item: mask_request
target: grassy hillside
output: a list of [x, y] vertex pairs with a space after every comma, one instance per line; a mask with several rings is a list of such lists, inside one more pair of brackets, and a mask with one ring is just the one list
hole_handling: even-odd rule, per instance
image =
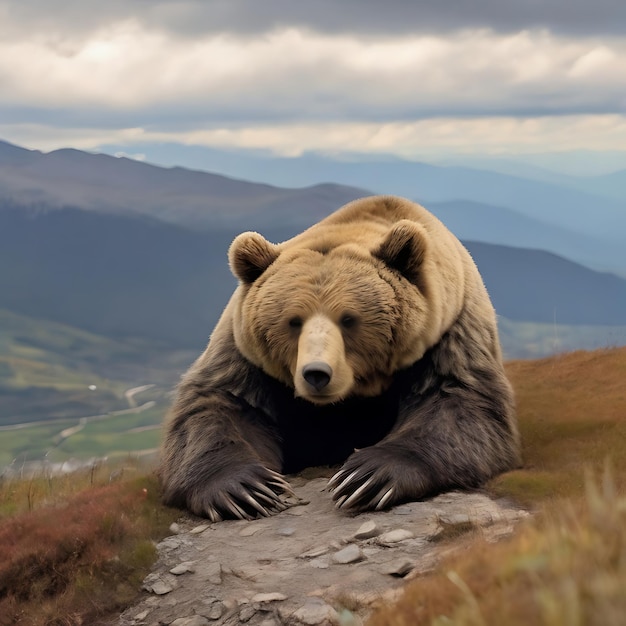
[[53, 463], [71, 458], [86, 459], [96, 456], [134, 452], [154, 448], [158, 440], [158, 429], [169, 401], [168, 393], [196, 353], [161, 349], [142, 341], [117, 341], [57, 323], [29, 318], [0, 309], [0, 467], [44, 458]]
[[509, 540], [495, 546], [487, 543], [478, 534], [469, 534], [463, 548], [429, 575], [411, 583], [398, 603], [384, 607], [370, 620], [370, 626], [476, 626], [480, 625], [613, 626], [623, 625], [626, 612], [626, 562], [624, 550], [626, 539], [626, 348], [589, 352], [578, 352], [537, 361], [517, 361], [509, 364], [508, 371], [517, 393], [523, 445], [524, 467], [495, 479], [489, 487], [494, 494], [516, 499], [539, 512]]
[[[468, 531], [450, 557], [433, 572], [411, 582], [398, 602], [381, 608], [371, 617], [370, 626], [528, 626], [621, 626], [626, 610], [626, 561], [623, 550], [626, 545], [626, 397], [626, 348], [569, 354], [536, 361], [509, 362], [508, 371], [517, 393], [523, 444], [524, 467], [497, 478], [487, 487], [493, 494], [518, 500], [538, 513], [509, 539], [496, 544], [487, 544], [478, 532]], [[26, 480], [10, 479], [0, 483], [0, 583], [0, 624], [96, 624], [132, 600], [156, 553], [149, 539], [161, 536], [179, 513], [158, 504], [158, 488], [148, 469], [126, 461], [125, 467], [100, 466], [63, 477], [44, 476]]]

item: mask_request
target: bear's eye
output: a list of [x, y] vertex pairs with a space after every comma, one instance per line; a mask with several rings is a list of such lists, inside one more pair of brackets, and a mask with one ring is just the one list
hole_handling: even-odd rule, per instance
[[291, 318], [288, 323], [291, 328], [298, 329], [302, 327], [302, 320], [301, 318], [296, 316], [296, 317]]
[[346, 329], [349, 329], [354, 327], [356, 323], [356, 319], [353, 315], [345, 314], [341, 317], [340, 322], [341, 326]]

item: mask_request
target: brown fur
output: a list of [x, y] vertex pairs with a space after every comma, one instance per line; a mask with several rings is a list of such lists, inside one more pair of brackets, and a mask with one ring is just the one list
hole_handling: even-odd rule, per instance
[[312, 464], [345, 463], [330, 484], [338, 506], [356, 510], [382, 508], [403, 500], [419, 498], [450, 487], [472, 487], [518, 463], [518, 439], [511, 389], [503, 372], [494, 311], [478, 272], [467, 250], [437, 219], [420, 206], [396, 197], [373, 197], [355, 201], [289, 241], [274, 246], [257, 233], [244, 233], [235, 239], [229, 252], [231, 267], [240, 282], [205, 351], [182, 381], [167, 429], [160, 470], [166, 501], [214, 519], [268, 514], [282, 507], [279, 495], [290, 488], [276, 472], [291, 472]]

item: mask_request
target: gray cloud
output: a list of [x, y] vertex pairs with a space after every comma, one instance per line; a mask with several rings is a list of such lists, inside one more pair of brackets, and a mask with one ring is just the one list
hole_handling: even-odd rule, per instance
[[24, 27], [77, 32], [101, 27], [114, 20], [138, 18], [149, 26], [172, 31], [185, 35], [225, 31], [241, 33], [262, 32], [285, 26], [305, 27], [323, 32], [345, 32], [376, 35], [397, 33], [448, 32], [465, 28], [490, 28], [499, 32], [512, 32], [527, 29], [548, 29], [555, 33], [597, 36], [626, 33], [626, 2], [622, 0], [468, 0], [386, 0], [317, 0], [313, 2], [296, 2], [288, 0], [190, 0], [186, 2], [150, 0], [111, 0], [99, 3], [71, 0], [56, 2], [48, 0], [2, 0], [0, 10]]
[[487, 150], [538, 150], [543, 144], [551, 149], [621, 149], [626, 135], [626, 1], [545, 0], [473, 0], [409, 1], [327, 0], [306, 3], [289, 0], [221, 0], [205, 1], [111, 0], [100, 4], [75, 0], [0, 0], [0, 137], [46, 146], [71, 145], [89, 149], [105, 144], [131, 145], [138, 142], [162, 142], [272, 149], [291, 154], [303, 149], [358, 149], [412, 154], [417, 148], [463, 150], [483, 145]]

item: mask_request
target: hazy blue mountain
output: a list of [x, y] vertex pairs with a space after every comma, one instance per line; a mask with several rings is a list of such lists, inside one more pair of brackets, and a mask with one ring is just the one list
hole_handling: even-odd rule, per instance
[[68, 209], [36, 214], [14, 209], [0, 210], [0, 307], [27, 315], [66, 324], [111, 337], [148, 337], [160, 343], [181, 347], [201, 345], [208, 337], [208, 330], [215, 323], [217, 312], [224, 306], [235, 282], [229, 278], [225, 257], [229, 237], [220, 232], [197, 233], [147, 218], [112, 215]]
[[[113, 338], [142, 337], [172, 347], [202, 347], [236, 284], [227, 267], [226, 252], [232, 238], [242, 227], [231, 230], [194, 231], [143, 217], [114, 215], [70, 209], [32, 214], [22, 209], [7, 208], [0, 212], [0, 308], [73, 326]], [[619, 325], [626, 321], [626, 281], [609, 274], [602, 274], [544, 252], [469, 242], [469, 247], [482, 273], [498, 312], [509, 319], [552, 324], [555, 318], [562, 324]], [[263, 234], [276, 242], [296, 233], [292, 228], [274, 226], [262, 229]]]
[[[226, 264], [226, 251], [234, 235], [244, 230], [258, 230], [275, 242], [290, 237], [352, 198], [368, 193], [358, 188], [328, 183], [292, 190], [181, 168], [163, 168], [123, 158], [65, 149], [46, 154], [0, 143], [0, 307], [23, 314], [61, 322], [114, 338], [142, 336], [172, 346], [194, 347], [205, 341], [235, 284]], [[559, 224], [526, 211], [464, 199], [424, 202], [463, 240], [482, 242], [469, 244], [500, 314], [512, 320], [551, 324], [626, 325], [625, 280], [590, 270], [570, 260], [581, 260], [597, 268], [626, 269], [626, 249], [617, 230], [611, 239], [577, 229], [573, 223]], [[440, 168], [401, 161], [342, 163], [311, 155], [302, 159], [273, 161], [292, 167], [295, 185], [303, 163], [313, 164], [308, 175], [327, 168], [328, 180], [347, 172], [372, 174], [369, 183], [383, 180], [396, 180], [398, 185], [417, 185], [420, 175], [425, 181], [424, 188], [445, 191], [444, 176], [450, 174], [448, 195], [455, 196], [489, 178], [502, 192], [511, 180], [515, 182], [509, 193], [539, 194], [540, 188], [520, 179], [462, 168]], [[595, 197], [594, 218], [587, 221], [608, 229], [607, 206]], [[579, 205], [568, 205], [572, 216], [580, 213], [580, 193], [549, 187], [565, 203], [567, 193], [577, 196]], [[256, 164], [272, 160], [251, 159]]]
[[465, 242], [481, 273], [498, 314], [515, 321], [547, 322], [570, 325], [626, 325], [626, 280], [611, 274], [594, 271], [548, 252], [473, 242]]
[[[282, 181], [291, 187], [318, 181], [352, 181], [361, 183], [361, 188], [326, 182], [303, 188], [281, 188], [178, 167], [164, 168], [128, 159], [64, 149], [45, 154], [0, 142], [0, 201], [43, 210], [67, 206], [122, 215], [142, 215], [193, 228], [260, 228], [281, 225], [298, 230], [310, 225], [349, 200], [374, 192], [392, 192], [418, 199], [442, 218], [460, 237], [492, 243], [547, 250], [597, 269], [613, 271], [626, 277], [626, 201], [602, 199], [599, 194], [592, 197], [571, 187], [575, 184], [592, 184], [608, 193], [620, 187], [624, 172], [589, 180], [560, 176], [561, 180], [570, 180], [568, 188], [501, 174], [459, 167], [445, 168], [393, 159], [346, 162], [310, 154], [297, 159], [280, 159], [204, 149], [203, 154], [211, 154], [216, 170], [235, 172], [259, 180]], [[499, 199], [501, 203], [490, 203], [483, 198]]]
[[[528, 177], [532, 168], [525, 168], [522, 175], [518, 175], [459, 166], [437, 166], [390, 157], [371, 157], [367, 159], [354, 155], [329, 156], [313, 153], [306, 153], [299, 157], [273, 157], [252, 152], [217, 150], [196, 147], [197, 159], [207, 170], [248, 180], [262, 181], [276, 185], [298, 187], [328, 182], [332, 182], [369, 190], [374, 193], [388, 193], [406, 196], [429, 206], [433, 203], [462, 200], [511, 209], [529, 217], [583, 234], [601, 238], [608, 241], [621, 242], [626, 234], [626, 200], [621, 196], [612, 198], [609, 189], [621, 189], [618, 175], [616, 184], [611, 177], [592, 179], [554, 175], [539, 180]], [[151, 146], [149, 152], [158, 159], [166, 147]]]
[[428, 208], [438, 217], [461, 239], [525, 248], [550, 251], [569, 259], [600, 270], [616, 270], [626, 277], [626, 245], [622, 242], [606, 241], [529, 217], [513, 210], [467, 201], [460, 200], [441, 203], [429, 203]]

